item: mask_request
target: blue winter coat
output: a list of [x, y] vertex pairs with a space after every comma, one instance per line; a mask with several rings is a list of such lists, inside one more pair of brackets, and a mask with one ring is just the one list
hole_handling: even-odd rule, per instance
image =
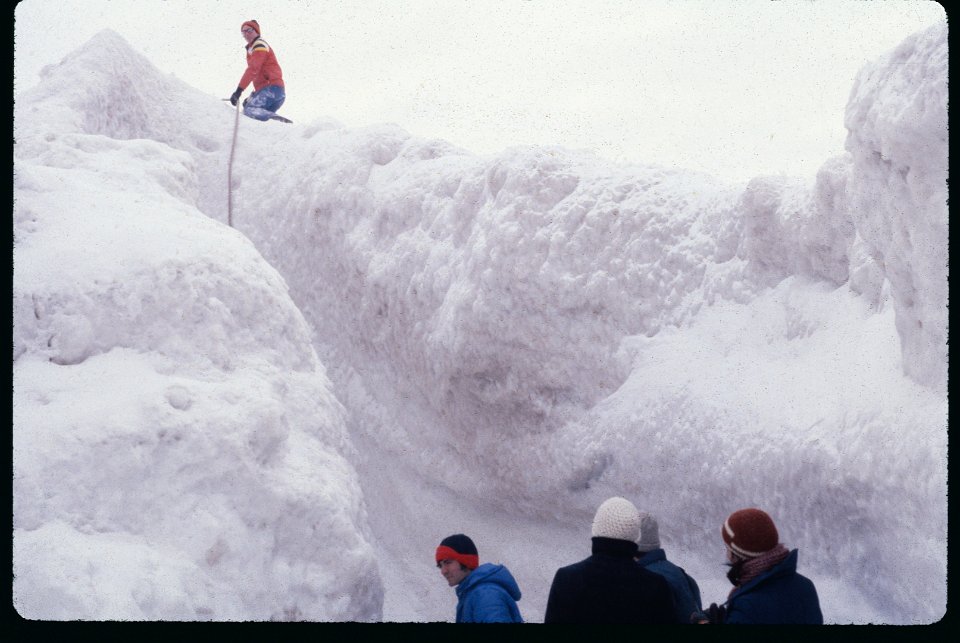
[[667, 581], [673, 594], [678, 623], [691, 623], [691, 615], [702, 612], [701, 594], [697, 583], [682, 568], [667, 560], [663, 548], [658, 548], [648, 552], [638, 560], [638, 564], [648, 570], [663, 576]]
[[796, 572], [798, 553], [795, 548], [782, 562], [738, 588], [727, 601], [724, 623], [769, 624], [823, 624], [823, 619], [816, 590], [813, 582]]
[[456, 612], [456, 623], [496, 623], [500, 622], [513, 623], [523, 623], [516, 601], [521, 599], [521, 592], [515, 579], [505, 566], [484, 563], [471, 572], [456, 588], [456, 593], [459, 599]]

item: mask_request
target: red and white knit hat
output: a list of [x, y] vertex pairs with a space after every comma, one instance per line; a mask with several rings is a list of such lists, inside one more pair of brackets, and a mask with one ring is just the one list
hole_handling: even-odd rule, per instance
[[747, 508], [732, 513], [723, 524], [721, 531], [722, 537], [728, 548], [737, 555], [743, 558], [754, 558], [774, 548], [779, 542], [779, 534], [771, 517], [764, 511], [754, 508]]

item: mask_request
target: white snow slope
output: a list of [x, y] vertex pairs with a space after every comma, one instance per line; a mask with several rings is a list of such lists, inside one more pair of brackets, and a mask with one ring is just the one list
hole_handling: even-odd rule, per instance
[[693, 172], [647, 165], [618, 166], [560, 148], [513, 148], [489, 159], [385, 125], [350, 130], [328, 121], [289, 125], [240, 118], [232, 184], [233, 228], [227, 227], [227, 175], [235, 113], [220, 101], [159, 72], [113, 31], [104, 31], [44, 75], [15, 105], [14, 302], [14, 604], [29, 619], [452, 621], [456, 598], [433, 567], [432, 550], [446, 534], [468, 532], [485, 560], [505, 563], [519, 580], [525, 620], [541, 621], [554, 570], [589, 555], [589, 520], [603, 498], [621, 494], [659, 517], [666, 552], [697, 578], [707, 604], [727, 595], [719, 526], [733, 509], [758, 505], [774, 515], [784, 544], [800, 549], [800, 571], [816, 582], [828, 623], [930, 623], [946, 610], [947, 474], [947, 26], [921, 31], [861, 72], [847, 105], [847, 153], [825, 161], [814, 181], [767, 175], [736, 186]]

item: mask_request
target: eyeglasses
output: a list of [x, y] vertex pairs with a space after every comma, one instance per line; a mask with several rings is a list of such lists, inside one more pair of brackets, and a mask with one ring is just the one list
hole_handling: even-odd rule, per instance
[[241, 29], [241, 33], [254, 33], [254, 30], [251, 28], [247, 27]]

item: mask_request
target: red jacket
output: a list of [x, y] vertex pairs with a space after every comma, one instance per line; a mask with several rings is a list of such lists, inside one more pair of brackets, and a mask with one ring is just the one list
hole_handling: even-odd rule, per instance
[[258, 36], [246, 48], [247, 68], [238, 85], [241, 89], [245, 89], [252, 80], [255, 91], [267, 86], [274, 85], [284, 87], [282, 72], [274, 52], [266, 42]]

